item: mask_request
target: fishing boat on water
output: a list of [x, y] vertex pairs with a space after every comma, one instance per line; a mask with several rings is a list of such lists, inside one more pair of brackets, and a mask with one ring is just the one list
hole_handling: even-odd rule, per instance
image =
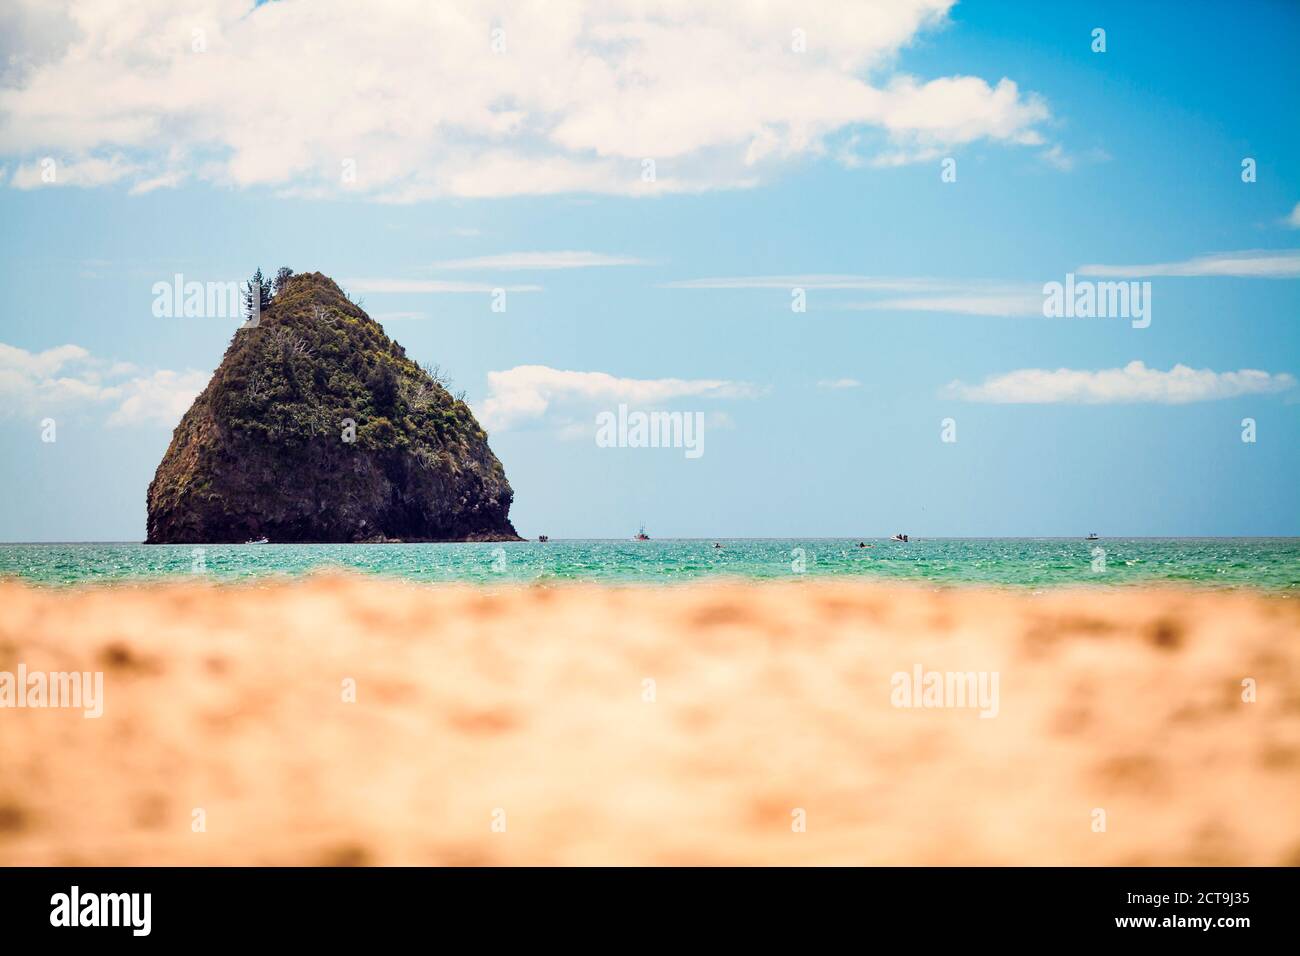
[[637, 541], [649, 541], [650, 538], [646, 532], [644, 524], [642, 524], [634, 538]]

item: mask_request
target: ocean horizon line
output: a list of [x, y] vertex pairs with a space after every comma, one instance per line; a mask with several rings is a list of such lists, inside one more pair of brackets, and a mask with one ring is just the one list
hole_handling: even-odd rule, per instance
[[[934, 535], [909, 533], [909, 544], [923, 541], [1059, 541], [1119, 540], [1138, 541], [1254, 540], [1300, 541], [1300, 534], [1195, 534], [1177, 535], [1105, 533], [1094, 539], [1084, 534], [1020, 535]], [[548, 534], [546, 542], [526, 537], [519, 541], [387, 541], [380, 542], [268, 541], [264, 545], [296, 546], [369, 547], [436, 545], [474, 545], [493, 546], [569, 542], [628, 542], [636, 540], [629, 536], [585, 536], [563, 537]], [[673, 542], [774, 541], [892, 541], [891, 536], [886, 534], [866, 535], [856, 535], [688, 536], [657, 536], [637, 543]], [[0, 541], [0, 547], [52, 545], [97, 545], [165, 547], [240, 547], [264, 544], [255, 542], [186, 542], [151, 544], [139, 539], [50, 539], [37, 541], [26, 540]]]

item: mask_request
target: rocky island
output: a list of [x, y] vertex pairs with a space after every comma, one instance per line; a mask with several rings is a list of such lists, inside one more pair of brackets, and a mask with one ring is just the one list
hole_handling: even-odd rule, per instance
[[344, 543], [399, 541], [521, 541], [508, 517], [514, 494], [485, 434], [463, 399], [452, 395], [438, 371], [421, 367], [328, 277], [318, 273], [294, 275], [282, 269], [274, 288], [262, 286], [258, 320], [237, 331], [212, 379], [182, 418], [147, 492], [147, 543], [237, 543], [265, 538], [273, 542]]

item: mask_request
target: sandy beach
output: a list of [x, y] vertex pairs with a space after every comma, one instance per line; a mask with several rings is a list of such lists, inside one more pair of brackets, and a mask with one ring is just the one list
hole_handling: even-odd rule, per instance
[[[1085, 864], [1300, 864], [1300, 601], [1252, 593], [1138, 589], [1013, 592], [840, 583], [696, 584], [672, 587], [439, 587], [334, 574], [262, 585], [163, 584], [59, 590], [0, 584], [0, 672], [103, 672], [103, 715], [40, 707], [0, 708], [0, 864], [435, 864]], [[906, 686], [918, 674], [977, 674], [987, 697], [955, 703], [947, 684], [933, 706]]]

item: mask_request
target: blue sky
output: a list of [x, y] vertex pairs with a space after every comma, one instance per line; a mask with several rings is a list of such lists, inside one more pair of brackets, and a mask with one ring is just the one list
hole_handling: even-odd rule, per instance
[[[316, 4], [309, 51], [355, 43], [355, 73], [337, 66], [286, 97], [274, 54], [313, 12], [298, 0], [257, 8], [198, 0], [166, 20], [126, 12], [71, 24], [18, 4], [0, 87], [0, 273], [10, 294], [0, 331], [0, 540], [136, 540], [144, 538], [145, 490], [187, 400], [219, 361], [236, 323], [219, 318], [155, 318], [154, 282], [240, 280], [256, 266], [326, 272], [355, 294], [413, 358], [442, 365], [481, 417], [517, 495], [512, 515], [522, 535], [625, 537], [643, 520], [655, 536], [1077, 535], [1300, 535], [1300, 459], [1300, 68], [1294, 55], [1300, 12], [1294, 5], [960, 3], [901, 0], [887, 15], [829, 11], [823, 24], [771, 13], [722, 25], [668, 6], [650, 29], [616, 3], [575, 10], [574, 37], [557, 28], [539, 53], [510, 5], [487, 4], [463, 35], [507, 38], [503, 53], [448, 47], [394, 54], [401, 21], [359, 29], [346, 5]], [[594, 417], [620, 404], [705, 414], [705, 455], [690, 460], [678, 449], [597, 448]], [[1151, 325], [1135, 329], [1128, 318], [1043, 318], [1042, 287], [1070, 273], [1085, 281], [1150, 281]], [[211, 91], [218, 78], [265, 85], [265, 115], [241, 125]], [[528, 98], [569, 67], [588, 69], [595, 55], [618, 81], [602, 94], [604, 77]], [[421, 83], [424, 70], [446, 73], [434, 91], [396, 109], [383, 94]], [[713, 88], [708, 53], [740, 74]], [[781, 49], [796, 28], [806, 30], [806, 53]], [[334, 170], [354, 158], [358, 181], [343, 184]], [[490, 309], [495, 287], [511, 290], [504, 314]], [[791, 311], [791, 289], [805, 289], [807, 312]], [[1256, 420], [1256, 442], [1242, 442], [1242, 419]], [[40, 180], [45, 157], [55, 158], [56, 182]], [[56, 419], [57, 441], [41, 441], [45, 418]], [[1106, 52], [1091, 51], [1095, 27], [1106, 30]], [[643, 158], [655, 159], [656, 182], [642, 181]], [[943, 419], [955, 420], [956, 442], [941, 441]], [[956, 160], [956, 182], [942, 181], [943, 160]], [[1242, 182], [1245, 157], [1256, 160], [1256, 181]]]

